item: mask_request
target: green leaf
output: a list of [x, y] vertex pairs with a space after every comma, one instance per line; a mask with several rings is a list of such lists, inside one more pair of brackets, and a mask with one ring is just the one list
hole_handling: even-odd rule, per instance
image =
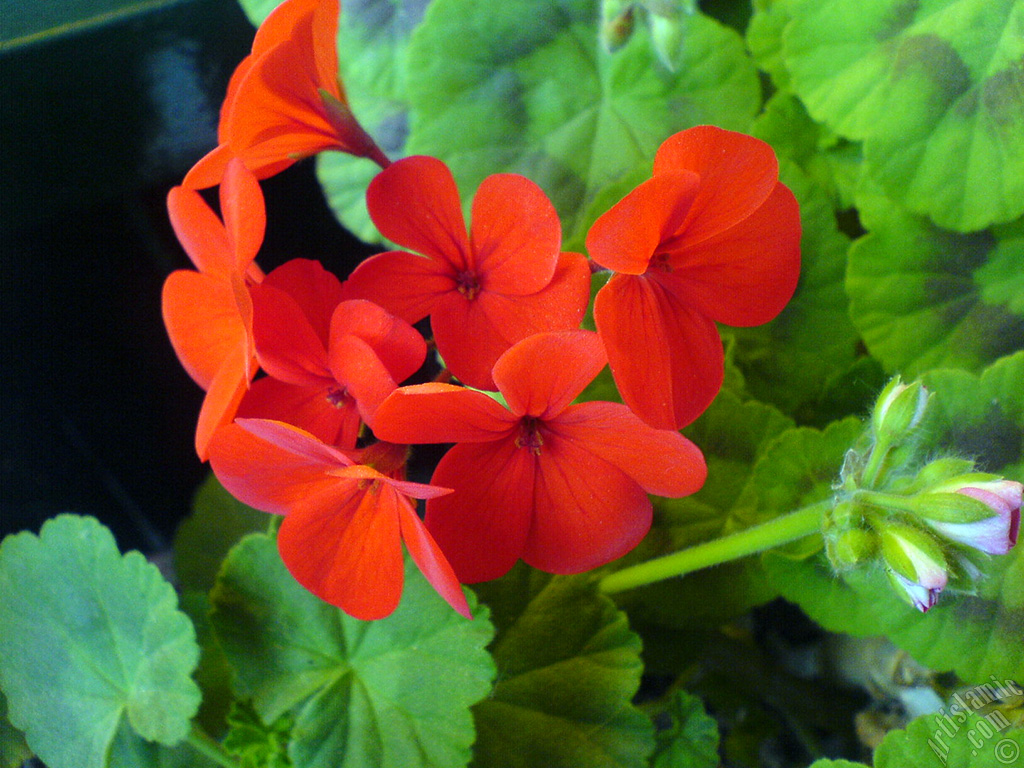
[[863, 141], [868, 173], [900, 204], [933, 220], [942, 227], [966, 233], [1015, 219], [1024, 213], [1024, 55], [1024, 6], [1017, 0], [841, 0], [824, 4], [814, 0], [792, 0], [789, 4], [792, 18], [784, 37], [785, 60], [795, 89], [812, 115], [848, 138]]
[[834, 760], [826, 758], [822, 758], [811, 764], [810, 768], [866, 768], [866, 764], [839, 759]]
[[0, 548], [0, 682], [7, 696], [11, 723], [23, 731], [33, 751], [53, 768], [99, 768], [107, 766], [141, 766], [156, 753], [154, 742], [171, 746], [185, 738], [199, 703], [199, 690], [189, 676], [199, 658], [194, 631], [187, 617], [177, 610], [174, 590], [138, 551], [120, 555], [112, 534], [95, 519], [64, 514], [45, 522], [39, 536], [27, 532], [7, 537]]
[[865, 189], [857, 198], [862, 220], [869, 233], [851, 245], [846, 281], [851, 317], [870, 351], [890, 373], [897, 372], [910, 377], [935, 367], [960, 367], [976, 371], [1003, 355], [1021, 348], [1024, 337], [1024, 305], [1019, 288], [1021, 281], [1019, 265], [1024, 251], [1024, 221], [987, 231], [963, 235], [938, 228], [925, 219], [902, 211], [884, 196]]
[[[406, 80], [406, 57], [410, 36], [422, 19], [429, 0], [365, 0], [359, 3], [343, 4], [338, 37], [339, 68], [352, 111], [388, 157], [393, 161], [406, 156], [409, 116]], [[372, 161], [337, 152], [325, 152], [317, 156], [317, 174], [329, 205], [342, 225], [365, 242], [379, 243], [383, 240], [369, 217], [365, 202], [365, 191], [380, 168]]]
[[290, 740], [293, 720], [290, 714], [281, 715], [270, 725], [265, 725], [250, 703], [234, 702], [228, 717], [230, 729], [223, 742], [224, 750], [240, 759], [240, 768], [290, 768], [291, 763], [287, 755], [287, 746]]
[[204, 694], [198, 719], [209, 734], [219, 737], [227, 727], [226, 718], [231, 702], [228, 665], [209, 625], [209, 594], [215, 583], [217, 574], [230, 549], [246, 534], [265, 530], [272, 517], [243, 504], [230, 495], [211, 472], [194, 497], [192, 514], [181, 523], [174, 538], [175, 571], [181, 590], [181, 608], [193, 619], [202, 655], [195, 676]]
[[657, 747], [651, 764], [653, 768], [717, 768], [720, 762], [718, 753], [719, 737], [717, 722], [706, 713], [702, 700], [680, 689], [673, 698], [667, 713], [671, 722], [671, 726], [657, 733]]
[[787, 0], [753, 0], [753, 12], [748, 25], [745, 37], [747, 45], [758, 67], [769, 75], [773, 84], [778, 91], [788, 91], [790, 79], [783, 56], [783, 31], [790, 18]]
[[948, 768], [1002, 768], [1020, 764], [1020, 757], [1024, 752], [1024, 728], [1008, 728], [1009, 721], [997, 710], [983, 716], [974, 711], [962, 711], [924, 715], [913, 720], [905, 729], [890, 732], [875, 751], [874, 768], [904, 768], [908, 766], [942, 765]]
[[499, 632], [492, 647], [499, 679], [492, 694], [474, 708], [478, 736], [473, 765], [482, 768], [534, 768], [643, 768], [654, 745], [651, 721], [631, 703], [639, 685], [642, 669], [639, 638], [628, 628], [627, 618], [607, 597], [597, 594], [592, 579], [586, 576], [547, 576], [520, 564], [502, 579], [478, 586], [482, 598], [492, 605]]
[[[991, 674], [1000, 679], [1024, 679], [1024, 646], [1019, 642], [1024, 633], [1024, 549], [1018, 546], [1007, 556], [979, 558], [979, 565], [985, 576], [977, 586], [977, 595], [943, 593], [936, 606], [923, 615], [901, 601], [892, 591], [882, 570], [855, 571], [839, 581], [821, 556], [766, 554], [763, 561], [773, 584], [827, 630], [857, 635], [884, 634], [923, 664], [939, 672], [952, 670], [967, 682], [986, 682]], [[962, 371], [934, 371], [923, 378], [933, 394], [925, 420], [920, 427], [928, 456], [948, 454], [976, 457], [982, 470], [1024, 481], [1024, 394], [1019, 383], [1024, 380], [1024, 351], [997, 362], [979, 378]]]
[[487, 694], [495, 667], [484, 649], [493, 631], [484, 611], [470, 622], [453, 612], [414, 566], [407, 567], [402, 601], [392, 616], [373, 622], [360, 622], [315, 597], [295, 582], [280, 560], [274, 540], [261, 533], [245, 537], [230, 553], [212, 596], [214, 629], [234, 672], [234, 687], [239, 698], [250, 698], [263, 723], [272, 723], [287, 712], [295, 717], [288, 757], [303, 768], [352, 768], [372, 765], [381, 768], [415, 768], [419, 766], [462, 766], [468, 761], [474, 733], [469, 706]]
[[598, 41], [598, 4], [593, 0], [512, 0], [498, 4], [463, 0], [434, 0], [412, 40], [407, 59], [408, 93], [413, 112], [408, 152], [435, 155], [450, 165], [467, 199], [488, 174], [513, 171], [528, 176], [548, 193], [561, 217], [566, 248], [580, 250], [589, 223], [590, 202], [603, 187], [641, 169], [649, 173], [656, 148], [672, 134], [692, 125], [711, 123], [738, 130], [746, 129], [761, 101], [756, 73], [738, 34], [700, 13], [685, 18], [682, 65], [672, 74], [656, 60], [646, 28], [639, 24], [627, 45], [610, 55]]
[[32, 753], [24, 739], [24, 735], [10, 724], [7, 713], [7, 703], [6, 696], [0, 690], [0, 768], [18, 768], [31, 757]]

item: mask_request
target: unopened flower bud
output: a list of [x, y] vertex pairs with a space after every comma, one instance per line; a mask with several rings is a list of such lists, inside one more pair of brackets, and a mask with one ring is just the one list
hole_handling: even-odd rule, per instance
[[835, 570], [840, 572], [852, 569], [868, 561], [876, 554], [878, 547], [878, 537], [873, 530], [861, 528], [851, 528], [829, 536], [825, 539], [827, 557]]
[[1016, 544], [1019, 533], [1023, 485], [1018, 482], [996, 478], [979, 472], [939, 486], [939, 491], [919, 495], [916, 500], [920, 517], [934, 530], [949, 539], [989, 554], [1006, 554]]
[[903, 524], [889, 524], [880, 531], [881, 550], [890, 579], [901, 597], [920, 611], [925, 612], [933, 606], [948, 580], [946, 561], [939, 543], [924, 531]]
[[630, 0], [603, 0], [602, 5], [602, 22], [600, 35], [602, 44], [609, 53], [613, 53], [625, 45], [633, 34], [635, 19], [635, 12], [634, 3]]
[[877, 401], [872, 417], [872, 428], [876, 438], [880, 443], [889, 444], [899, 440], [920, 423], [925, 411], [929, 395], [925, 387], [918, 380], [905, 386], [898, 375], [884, 388]]

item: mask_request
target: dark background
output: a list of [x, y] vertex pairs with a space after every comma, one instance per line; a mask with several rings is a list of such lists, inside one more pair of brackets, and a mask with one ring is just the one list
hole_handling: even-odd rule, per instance
[[[0, 338], [0, 534], [39, 527], [45, 519], [63, 511], [95, 515], [113, 530], [121, 547], [153, 552], [165, 548], [206, 472], [194, 453], [191, 440], [203, 392], [182, 372], [164, 332], [160, 314], [160, 288], [169, 271], [191, 266], [176, 242], [165, 212], [166, 193], [215, 142], [217, 112], [232, 70], [250, 49], [254, 30], [234, 0], [182, 0], [176, 3], [0, 50]], [[317, 258], [341, 276], [368, 251], [335, 223], [323, 200], [309, 160], [264, 183], [269, 229], [259, 263], [267, 270], [292, 257]]]

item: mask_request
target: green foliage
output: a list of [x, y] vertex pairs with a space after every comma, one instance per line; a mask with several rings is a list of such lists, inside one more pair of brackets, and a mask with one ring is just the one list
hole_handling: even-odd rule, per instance
[[23, 45], [51, 40], [60, 36], [143, 15], [161, 7], [178, 3], [182, 0], [63, 0], [63, 2], [44, 3], [28, 2], [5, 2], [0, 13], [0, 53]]
[[1024, 249], [1024, 223], [1020, 222], [983, 232], [962, 235], [938, 228], [923, 218], [900, 210], [890, 199], [864, 187], [857, 198], [861, 219], [869, 232], [850, 248], [846, 282], [851, 316], [870, 351], [890, 372], [899, 371], [910, 377], [933, 368], [951, 366], [975, 371], [1018, 348], [1024, 335], [1024, 303], [1019, 265]]
[[1024, 7], [1016, 0], [841, 0], [824, 4], [814, 0], [792, 0], [787, 5], [792, 17], [784, 33], [784, 58], [795, 93], [801, 97], [811, 114], [844, 137], [863, 141], [867, 171], [900, 205], [929, 217], [945, 228], [965, 233], [1015, 219], [1024, 213], [1024, 69], [1020, 64], [1024, 49]]
[[287, 746], [290, 741], [293, 718], [287, 713], [280, 716], [270, 725], [265, 725], [251, 705], [235, 701], [227, 718], [230, 728], [222, 743], [227, 752], [239, 758], [240, 768], [291, 768], [292, 764], [287, 755]]
[[26, 744], [23, 734], [12, 726], [8, 720], [6, 696], [0, 690], [0, 768], [17, 768], [33, 754]]
[[92, 518], [64, 514], [46, 522], [38, 536], [25, 532], [7, 538], [0, 547], [0, 682], [7, 697], [11, 723], [24, 732], [33, 751], [53, 768], [141, 768], [158, 764], [161, 754], [156, 744], [175, 745], [187, 736], [201, 695], [189, 676], [199, 658], [194, 631], [187, 617], [177, 610], [174, 590], [138, 551], [121, 556], [111, 533]]
[[294, 764], [306, 768], [347, 768], [370, 765], [388, 768], [466, 765], [475, 733], [469, 706], [487, 694], [495, 668], [484, 648], [493, 633], [485, 611], [480, 609], [472, 622], [457, 615], [434, 591], [414, 566], [407, 568], [402, 603], [389, 618], [363, 623], [314, 597], [291, 578], [280, 559], [274, 540], [262, 533], [248, 536], [229, 554], [212, 595], [214, 630], [232, 669], [235, 694], [250, 700], [262, 723], [273, 723], [287, 713], [295, 719], [287, 754]]
[[718, 748], [719, 744], [718, 726], [714, 719], [707, 714], [700, 699], [684, 691], [679, 691], [673, 696], [666, 714], [671, 724], [657, 733], [657, 747], [651, 764], [653, 768], [716, 768], [719, 764]]
[[450, 164], [466, 198], [489, 173], [520, 172], [539, 184], [552, 199], [560, 215], [568, 250], [580, 250], [589, 223], [590, 202], [605, 186], [639, 170], [649, 173], [656, 148], [670, 135], [694, 124], [711, 123], [738, 130], [748, 127], [761, 99], [754, 69], [736, 32], [701, 14], [686, 18], [681, 58], [674, 74], [659, 63], [643, 26], [636, 29], [626, 46], [609, 55], [599, 42], [597, 2], [588, 0], [539, 3], [529, 0], [482, 4], [471, 0], [434, 0], [411, 40], [406, 65], [411, 118], [408, 152], [435, 155]]
[[1008, 721], [995, 711], [984, 715], [971, 711], [955, 712], [951, 710], [916, 718], [905, 729], [890, 732], [875, 752], [874, 768], [903, 768], [910, 766], [939, 764], [952, 768], [1001, 768], [1019, 764], [1020, 755], [1024, 753], [1024, 728], [1005, 728]]
[[631, 703], [640, 682], [640, 640], [629, 628], [626, 616], [605, 596], [597, 594], [592, 579], [585, 576], [547, 576], [521, 564], [500, 580], [480, 585], [479, 594], [493, 609], [498, 632], [491, 650], [498, 668], [498, 681], [491, 695], [473, 708], [478, 735], [473, 765], [479, 768], [619, 768], [644, 767], [654, 746], [652, 722]]

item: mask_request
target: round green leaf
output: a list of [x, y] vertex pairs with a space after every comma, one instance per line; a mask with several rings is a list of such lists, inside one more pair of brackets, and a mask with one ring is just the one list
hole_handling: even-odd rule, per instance
[[657, 748], [652, 761], [652, 768], [716, 768], [720, 763], [718, 752], [719, 740], [718, 723], [705, 711], [702, 700], [680, 689], [673, 698], [668, 713], [672, 725], [657, 734]]
[[1024, 339], [1024, 301], [1021, 289], [1021, 260], [1024, 255], [1024, 221], [968, 236], [941, 229], [920, 217], [900, 211], [890, 199], [865, 190], [857, 197], [862, 219], [869, 232], [850, 247], [846, 278], [851, 317], [869, 350], [890, 371], [912, 376], [937, 367], [960, 367], [976, 371], [1000, 357], [1022, 347]]
[[609, 55], [598, 40], [599, 9], [596, 0], [512, 0], [500, 3], [481, 3], [474, 0], [434, 0], [410, 44], [407, 63], [407, 82], [412, 118], [408, 152], [433, 155], [449, 163], [467, 198], [487, 175], [502, 172], [520, 172], [539, 184], [551, 198], [563, 221], [563, 235], [570, 248], [580, 248], [590, 222], [584, 213], [601, 188], [640, 168], [649, 173], [656, 148], [671, 134], [696, 124], [711, 123], [737, 130], [746, 130], [761, 101], [755, 70], [738, 33], [701, 14], [683, 17], [682, 61], [673, 73], [658, 62], [645, 27], [639, 24], [626, 46]]
[[392, 616], [373, 622], [361, 622], [313, 596], [293, 579], [280, 560], [274, 540], [261, 533], [245, 537], [230, 553], [212, 595], [214, 630], [233, 670], [235, 691], [240, 698], [250, 698], [262, 722], [272, 723], [289, 711], [294, 718], [288, 752], [293, 763], [304, 768], [416, 768], [420, 766], [463, 766], [469, 759], [474, 732], [470, 706], [488, 693], [495, 666], [485, 650], [493, 631], [484, 611], [470, 622], [453, 612], [414, 566], [407, 567], [402, 601]]
[[192, 623], [176, 607], [176, 594], [157, 569], [136, 551], [121, 556], [111, 533], [95, 519], [64, 514], [46, 522], [39, 536], [26, 532], [8, 537], [0, 547], [0, 683], [8, 697], [10, 722], [23, 731], [32, 749], [53, 768], [95, 768], [146, 765], [157, 749], [150, 741], [172, 746], [187, 735], [201, 695], [190, 677], [199, 656]]
[[868, 173], [897, 201], [948, 229], [967, 232], [1015, 219], [1024, 212], [1024, 23], [1024, 5], [1017, 0], [837, 0], [825, 4], [815, 0], [793, 0], [789, 4], [792, 19], [784, 36], [785, 59], [795, 92], [802, 98], [811, 114], [848, 138], [863, 140]]
[[999, 710], [986, 713], [948, 710], [918, 717], [903, 730], [891, 731], [875, 751], [874, 768], [904, 768], [908, 766], [942, 765], [948, 768], [1005, 768], [1021, 764], [1021, 759], [1024, 754], [1024, 729], [1008, 727], [1010, 721]]
[[502, 579], [478, 586], [482, 597], [493, 604], [500, 631], [492, 649], [498, 668], [498, 681], [492, 694], [473, 709], [478, 733], [473, 765], [483, 768], [645, 768], [654, 745], [652, 721], [632, 704], [642, 669], [639, 638], [628, 627], [627, 617], [606, 597], [596, 593], [593, 580], [586, 576], [548, 577], [520, 564]]

